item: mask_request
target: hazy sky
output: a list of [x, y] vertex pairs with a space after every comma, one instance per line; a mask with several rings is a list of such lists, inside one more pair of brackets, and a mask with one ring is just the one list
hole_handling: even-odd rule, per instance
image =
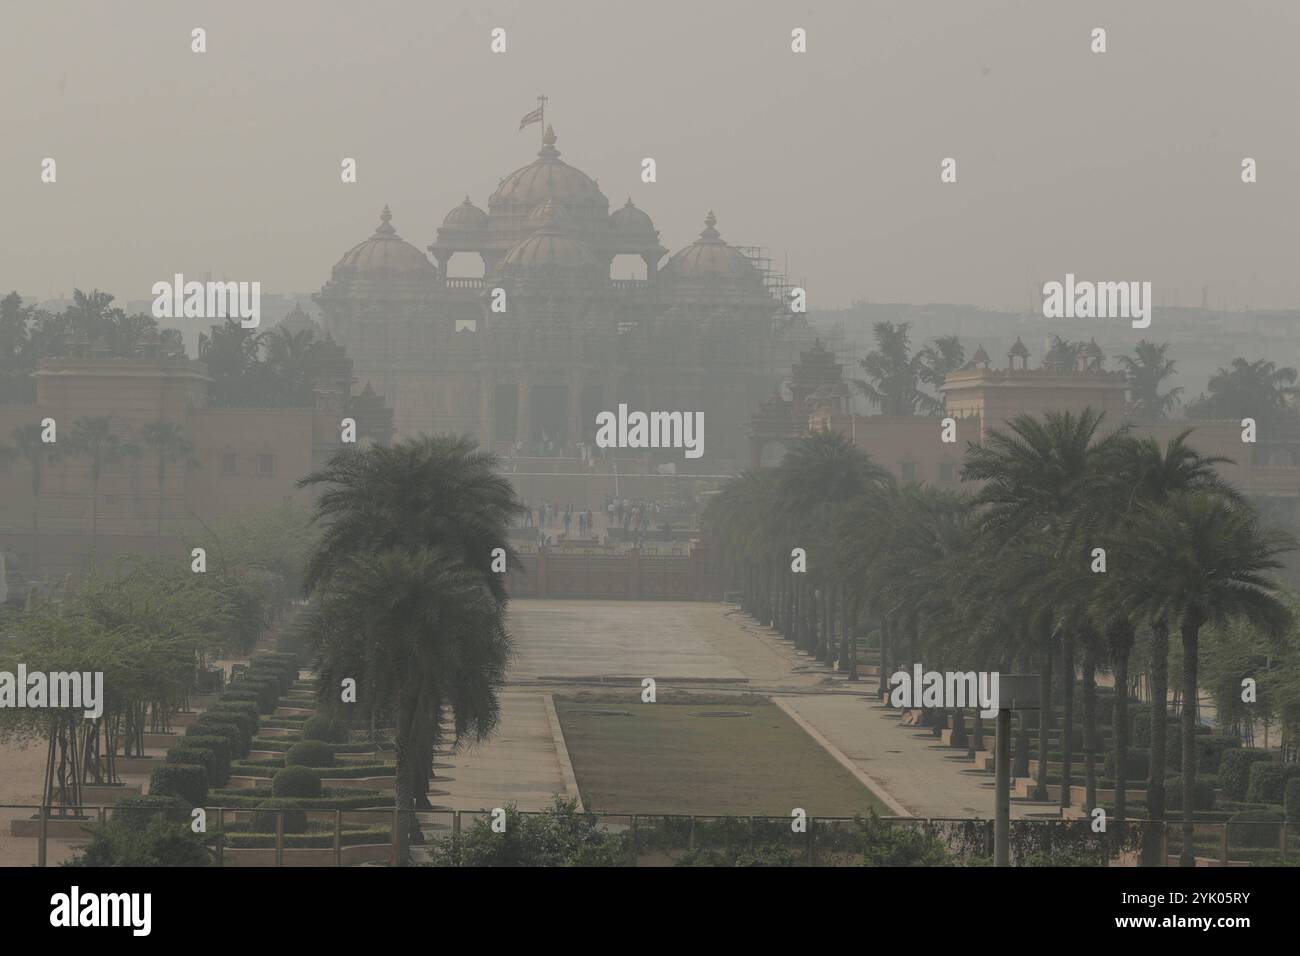
[[[811, 309], [866, 299], [1025, 307], [1032, 287], [1068, 272], [1097, 280], [1151, 280], [1157, 302], [1195, 304], [1208, 284], [1213, 305], [1299, 307], [1300, 138], [1296, 118], [1300, 73], [1300, 3], [1295, 0], [1079, 0], [833, 0], [656, 0], [652, 2], [430, 0], [4, 1], [0, 14], [0, 208], [5, 222], [0, 286], [40, 297], [99, 286], [123, 299], [146, 298], [153, 282], [180, 272], [262, 281], [264, 292], [316, 290], [344, 251], [370, 234], [386, 201], [400, 235], [423, 249], [446, 212], [468, 194], [482, 208], [499, 179], [535, 156], [539, 130], [517, 131], [518, 119], [545, 93], [564, 159], [596, 178], [615, 209], [629, 196], [653, 216], [664, 244], [674, 250], [693, 240], [709, 207], [729, 242], [763, 246], [809, 287]], [[958, 160], [958, 183], [939, 184], [939, 163], [947, 155]], [[649, 155], [658, 163], [658, 183], [640, 183], [640, 160]], [[340, 183], [342, 157], [358, 159], [359, 183]], [[1090, 53], [1090, 30], [1107, 28], [1109, 53]], [[490, 29], [507, 29], [508, 53], [489, 52]], [[808, 53], [790, 53], [790, 30], [808, 30]], [[207, 29], [208, 53], [190, 53], [190, 30]], [[58, 160], [58, 183], [39, 182], [44, 156]], [[1245, 155], [1259, 163], [1258, 184], [1239, 181]]]

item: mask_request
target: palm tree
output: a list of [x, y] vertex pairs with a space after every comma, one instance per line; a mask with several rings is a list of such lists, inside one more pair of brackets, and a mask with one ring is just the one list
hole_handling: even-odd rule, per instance
[[1183, 823], [1181, 865], [1194, 866], [1194, 832], [1198, 674], [1197, 656], [1200, 630], [1206, 622], [1220, 624], [1240, 618], [1271, 633], [1280, 633], [1289, 621], [1289, 613], [1269, 573], [1284, 566], [1278, 557], [1296, 547], [1296, 540], [1287, 533], [1263, 528], [1251, 508], [1208, 491], [1179, 492], [1161, 504], [1144, 505], [1126, 526], [1122, 547], [1124, 572], [1146, 596], [1143, 603], [1151, 612], [1178, 622], [1182, 651], [1183, 705], [1181, 726]]
[[185, 436], [183, 427], [175, 422], [158, 421], [146, 423], [143, 428], [144, 443], [157, 457], [158, 508], [157, 513], [155, 551], [160, 548], [162, 534], [166, 473], [169, 464], [191, 460], [194, 452], [194, 447]]
[[878, 322], [873, 327], [878, 346], [859, 363], [867, 376], [867, 380], [856, 380], [854, 384], [865, 397], [885, 415], [908, 416], [937, 413], [942, 408], [941, 403], [918, 388], [924, 366], [921, 354], [910, 354], [909, 323]]
[[[798, 582], [805, 606], [812, 608], [811, 621], [820, 621], [820, 638], [814, 622], [809, 648], [822, 660], [831, 662], [831, 625], [835, 617], [832, 598], [835, 580], [830, 519], [836, 506], [873, 493], [893, 482], [890, 474], [872, 461], [869, 455], [842, 433], [826, 430], [805, 435], [788, 450], [777, 470], [777, 505], [810, 555], [818, 555], [809, 576], [814, 580]], [[820, 614], [815, 608], [814, 582], [820, 586], [823, 598]]]
[[1188, 418], [1205, 419], [1238, 420], [1245, 417], [1254, 418], [1261, 430], [1267, 430], [1284, 420], [1295, 418], [1293, 403], [1300, 391], [1296, 385], [1298, 374], [1294, 367], [1277, 367], [1275, 362], [1264, 360], [1251, 361], [1238, 357], [1233, 359], [1228, 368], [1220, 367], [1208, 383], [1209, 396], [1203, 395], [1188, 406]]
[[32, 512], [32, 568], [31, 575], [34, 579], [39, 571], [39, 504], [44, 466], [58, 461], [58, 452], [53, 443], [42, 442], [42, 427], [37, 424], [27, 424], [18, 427], [11, 433], [15, 444], [11, 453], [13, 457], [21, 457], [29, 463], [31, 474]]
[[[981, 519], [982, 531], [996, 541], [999, 551], [1041, 547], [1048, 557], [1045, 567], [1062, 568], [1073, 561], [1081, 519], [1091, 514], [1091, 505], [1105, 489], [1104, 461], [1120, 431], [1095, 440], [1104, 415], [1089, 408], [1078, 414], [1049, 412], [1042, 421], [1027, 415], [1018, 416], [1009, 424], [1009, 431], [991, 430], [985, 445], [970, 447], [962, 471], [962, 479], [986, 482], [975, 500], [984, 509]], [[1064, 773], [1061, 791], [1062, 806], [1069, 806], [1074, 677], [1073, 654], [1077, 622], [1066, 621], [1060, 629], [1065, 723], [1062, 733]], [[1047, 744], [1051, 710], [1050, 666], [1052, 635], [1049, 629], [1040, 634], [1040, 755], [1036, 797], [1046, 797]], [[1048, 614], [1040, 620], [1046, 627], [1061, 623], [1055, 614]]]
[[395, 720], [396, 779], [394, 800], [401, 816], [395, 837], [399, 862], [405, 863], [407, 839], [421, 839], [414, 814], [417, 800], [427, 793], [431, 752], [441, 744], [441, 722], [448, 712], [454, 715], [457, 742], [484, 740], [497, 725], [499, 707], [496, 689], [503, 680], [511, 649], [504, 609], [480, 574], [457, 556], [436, 547], [415, 547], [359, 554], [338, 569], [308, 627], [317, 649], [321, 685], [336, 688], [344, 677], [358, 678], [358, 685], [371, 689], [358, 700], [363, 716], [379, 711]]
[[[298, 481], [299, 488], [323, 484], [313, 519], [325, 528], [318, 546], [308, 563], [304, 586], [327, 597], [334, 591], [359, 588], [358, 599], [393, 602], [425, 617], [406, 622], [402, 615], [382, 617], [386, 627], [408, 646], [440, 620], [490, 621], [475, 587], [488, 596], [501, 615], [507, 603], [504, 575], [492, 571], [494, 550], [503, 549], [508, 566], [517, 566], [518, 558], [508, 542], [508, 528], [524, 510], [508, 480], [496, 475], [497, 456], [480, 451], [471, 436], [421, 437], [386, 446], [347, 449], [334, 455], [323, 468]], [[494, 657], [466, 657], [462, 668], [442, 675], [437, 685], [421, 684], [417, 703], [410, 685], [400, 685], [393, 711], [410, 750], [409, 788], [401, 793], [424, 805], [439, 733], [437, 719], [442, 706], [451, 706], [456, 715], [457, 741], [490, 732], [495, 716]], [[382, 662], [375, 662], [365, 640], [355, 637], [354, 659], [369, 668], [364, 673], [385, 673]], [[431, 602], [444, 599], [439, 593], [418, 600], [415, 591], [436, 587], [445, 589], [447, 605], [436, 610]], [[389, 571], [396, 577], [398, 591], [383, 591], [381, 577]], [[364, 566], [365, 555], [383, 556], [386, 564]], [[324, 621], [316, 630], [319, 641], [331, 634]], [[376, 677], [377, 693], [391, 685]], [[446, 682], [458, 683], [454, 692], [446, 690]], [[399, 810], [411, 810], [411, 804], [398, 803]], [[336, 640], [348, 641], [346, 628]], [[338, 618], [350, 613], [340, 608]]]
[[[1144, 617], [1141, 609], [1147, 597], [1143, 589], [1134, 587], [1134, 578], [1124, 573], [1102, 580], [1096, 604], [1114, 670], [1116, 692], [1114, 702], [1116, 785], [1116, 816], [1122, 821], [1126, 812], [1126, 774], [1129, 719], [1128, 706], [1129, 661], [1136, 639], [1136, 624], [1144, 619], [1149, 623], [1148, 638], [1151, 737], [1146, 798], [1148, 820], [1164, 821], [1167, 735], [1169, 619], [1162, 613]], [[1187, 429], [1172, 437], [1163, 448], [1153, 437], [1125, 436], [1113, 445], [1104, 470], [1109, 476], [1109, 491], [1098, 496], [1109, 505], [1107, 513], [1098, 521], [1100, 538], [1110, 553], [1121, 547], [1126, 532], [1127, 518], [1141, 507], [1165, 502], [1172, 494], [1197, 490], [1214, 494], [1234, 503], [1242, 501], [1238, 491], [1220, 477], [1216, 466], [1235, 463], [1224, 456], [1203, 456], [1186, 443], [1193, 429]], [[1149, 829], [1144, 853], [1149, 864], [1156, 862], [1158, 841], [1155, 829]]]
[[92, 489], [91, 536], [90, 565], [96, 564], [98, 524], [97, 520], [98, 486], [104, 468], [118, 463], [128, 457], [138, 457], [140, 453], [138, 446], [114, 433], [111, 416], [83, 416], [74, 421], [69, 444], [73, 454], [86, 458], [90, 464]]
[[1121, 365], [1128, 378], [1129, 402], [1130, 415], [1143, 421], [1157, 421], [1166, 419], [1179, 402], [1183, 389], [1177, 386], [1162, 394], [1159, 390], [1164, 381], [1176, 373], [1176, 362], [1166, 356], [1170, 343], [1156, 344], [1142, 339], [1135, 348], [1133, 356], [1121, 355], [1116, 357], [1116, 362]]
[[939, 336], [921, 350], [918, 371], [921, 381], [939, 393], [940, 412], [946, 409], [946, 396], [939, 390], [948, 374], [961, 368], [965, 363], [964, 350], [957, 335]]

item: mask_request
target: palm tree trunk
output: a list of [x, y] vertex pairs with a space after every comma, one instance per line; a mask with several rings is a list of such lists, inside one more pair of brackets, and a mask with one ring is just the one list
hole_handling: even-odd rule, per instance
[[[1151, 702], [1150, 731], [1151, 741], [1146, 804], [1150, 821], [1163, 824], [1165, 813], [1164, 779], [1166, 754], [1166, 719], [1168, 688], [1168, 621], [1163, 617], [1152, 622], [1149, 640], [1150, 646], [1150, 670]], [[1162, 825], [1146, 827], [1144, 845], [1144, 863], [1148, 866], [1164, 866], [1166, 861], [1161, 858]]]
[[1198, 651], [1200, 616], [1193, 610], [1184, 615], [1181, 625], [1183, 688], [1182, 729], [1182, 789], [1183, 811], [1181, 866], [1186, 867], [1194, 866], [1195, 851], [1194, 842], [1194, 798], [1196, 778], [1196, 752]]
[[1114, 750], [1116, 771], [1115, 788], [1115, 819], [1120, 822], [1124, 821], [1126, 813], [1126, 795], [1128, 732], [1128, 680], [1129, 652], [1126, 647], [1115, 652], [1113, 663], [1115, 690], [1113, 717]]
[[1084, 756], [1085, 786], [1085, 810], [1090, 813], [1097, 804], [1097, 782], [1095, 760], [1097, 748], [1096, 707], [1097, 702], [1095, 672], [1095, 639], [1090, 639], [1084, 644], [1083, 663]]
[[878, 681], [879, 695], [882, 703], [887, 702], [889, 686], [888, 681], [889, 659], [891, 650], [890, 645], [890, 629], [888, 615], [882, 615], [879, 628], [880, 640], [879, 672]]
[[846, 622], [845, 632], [847, 644], [849, 681], [855, 682], [859, 680], [857, 653], [857, 631], [860, 618], [861, 606], [858, 599], [854, 598], [851, 602], [849, 618]]
[[155, 554], [160, 554], [161, 546], [165, 485], [165, 460], [161, 456], [161, 451], [158, 472], [159, 496], [156, 521]]
[[1074, 689], [1074, 640], [1072, 628], [1066, 627], [1062, 634], [1062, 667], [1063, 723], [1061, 736], [1062, 746], [1062, 779], [1059, 805], [1064, 810], [1071, 806], [1072, 798], [1071, 792], [1073, 763]]
[[1041, 639], [1039, 691], [1040, 700], [1038, 744], [1038, 761], [1034, 794], [1034, 800], [1044, 801], [1048, 799], [1047, 781], [1048, 771], [1048, 754], [1050, 747], [1049, 733], [1052, 721], [1052, 679], [1053, 649], [1052, 632], [1049, 626]]

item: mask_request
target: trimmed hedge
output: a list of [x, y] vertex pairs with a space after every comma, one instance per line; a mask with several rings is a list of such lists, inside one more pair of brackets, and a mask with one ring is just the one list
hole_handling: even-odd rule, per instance
[[[1126, 782], [1142, 781], [1148, 778], [1150, 759], [1150, 753], [1148, 749], [1142, 748], [1129, 748], [1126, 752], [1126, 769], [1125, 778]], [[1115, 754], [1112, 750], [1106, 754], [1104, 765], [1104, 776], [1112, 780], [1116, 779], [1115, 764]]]
[[151, 793], [146, 795], [133, 795], [120, 798], [113, 806], [109, 820], [114, 823], [120, 823], [129, 829], [141, 831], [160, 818], [160, 811], [163, 819], [168, 822], [179, 823], [189, 821], [192, 807], [187, 801], [177, 796], [156, 794]]
[[233, 686], [243, 691], [255, 693], [260, 713], [265, 715], [273, 713], [280, 694], [280, 683], [274, 676], [259, 677], [241, 677], [240, 681]]
[[[379, 826], [362, 826], [346, 823], [340, 836], [340, 846], [346, 846], [391, 843], [391, 827]], [[333, 827], [324, 832], [313, 830], [309, 825], [301, 832], [289, 833], [286, 828], [283, 844], [287, 848], [331, 848], [334, 844]], [[274, 822], [272, 818], [270, 833], [227, 830], [224, 836], [225, 846], [233, 848], [267, 848], [275, 846]]]
[[[361, 790], [343, 788], [323, 787], [321, 798], [285, 798], [278, 802], [297, 809], [312, 810], [352, 810], [376, 808], [390, 810], [393, 805], [393, 791]], [[211, 795], [213, 805], [236, 809], [253, 809], [261, 807], [266, 801], [273, 798], [271, 787], [263, 787], [220, 791]]]
[[190, 807], [203, 805], [208, 789], [207, 771], [203, 766], [186, 764], [168, 764], [153, 768], [150, 779], [149, 796], [173, 796], [187, 801]]
[[311, 740], [304, 740], [291, 746], [285, 756], [285, 766], [293, 766], [297, 765], [309, 767], [323, 768], [332, 767], [336, 762], [334, 753], [330, 745], [323, 742]]
[[259, 703], [259, 696], [256, 692], [249, 690], [230, 689], [222, 693], [219, 698], [219, 702], [249, 702], [255, 704]]
[[319, 798], [322, 792], [321, 775], [315, 770], [305, 766], [290, 766], [278, 770], [272, 779], [272, 793], [277, 798]]
[[1285, 787], [1283, 804], [1287, 820], [1294, 822], [1300, 822], [1300, 775], [1288, 780]]
[[245, 733], [245, 727], [233, 719], [235, 715], [202, 714], [187, 730], [185, 736], [224, 736], [231, 740], [234, 754], [239, 757], [246, 756], [250, 748], [252, 735]]
[[283, 833], [302, 833], [308, 830], [308, 822], [306, 810], [292, 806], [290, 800], [277, 800], [273, 799], [259, 803], [259, 812], [254, 814], [253, 827], [256, 831], [275, 833], [278, 818], [283, 817]]
[[226, 740], [230, 746], [232, 757], [242, 757], [247, 753], [241, 728], [234, 724], [221, 721], [212, 720], [201, 723], [197, 721], [188, 728], [181, 740], [184, 741], [193, 738], [204, 738], [219, 737]]
[[[354, 779], [368, 777], [388, 777], [395, 776], [395, 764], [340, 764], [327, 768], [311, 768], [319, 771], [322, 778], [333, 779]], [[236, 762], [232, 767], [232, 775], [268, 778], [274, 777], [277, 771], [286, 767], [284, 760], [277, 758], [272, 758], [265, 760]]]
[[1253, 803], [1279, 804], [1283, 802], [1288, 781], [1300, 775], [1300, 764], [1283, 764], [1270, 761], [1254, 763], [1250, 768], [1246, 799]]
[[[1198, 777], [1194, 783], [1194, 810], [1214, 810], [1216, 797], [1214, 781], [1202, 779]], [[1168, 777], [1165, 781], [1165, 793], [1166, 809], [1181, 811], [1183, 807], [1182, 802], [1182, 775], [1174, 777]]]
[[[385, 751], [382, 744], [371, 742], [329, 743], [330, 748], [335, 755], [383, 753], [393, 754], [391, 743]], [[286, 752], [290, 747], [304, 739], [300, 736], [270, 737], [255, 737], [252, 743], [252, 750], [260, 751]]]
[[303, 726], [302, 737], [305, 740], [321, 741], [341, 744], [348, 741], [350, 734], [346, 723], [338, 719], [322, 715], [310, 718]]
[[1279, 836], [1284, 818], [1282, 813], [1269, 810], [1254, 810], [1236, 813], [1228, 820], [1228, 847], [1258, 848], [1276, 848], [1280, 847]]
[[216, 777], [210, 776], [210, 786], [224, 786], [229, 777], [231, 765], [234, 758], [234, 748], [232, 740], [226, 736], [212, 735], [186, 735], [180, 739], [174, 747], [195, 747], [209, 750], [213, 753]]
[[227, 781], [218, 779], [219, 769], [216, 764], [215, 754], [212, 750], [196, 746], [183, 745], [178, 743], [167, 751], [165, 758], [166, 764], [171, 765], [181, 764], [201, 766], [205, 773], [205, 785], [210, 786], [222, 785]]
[[1212, 735], [1208, 736], [1198, 736], [1195, 741], [1195, 746], [1198, 772], [1212, 774], [1218, 774], [1220, 769], [1222, 756], [1228, 751], [1241, 748], [1242, 742], [1239, 737], [1223, 735]]
[[1253, 764], [1272, 761], [1271, 755], [1266, 751], [1250, 748], [1241, 748], [1233, 750], [1225, 751], [1220, 758], [1219, 778], [1224, 792], [1234, 800], [1245, 801], [1249, 785], [1250, 770]]

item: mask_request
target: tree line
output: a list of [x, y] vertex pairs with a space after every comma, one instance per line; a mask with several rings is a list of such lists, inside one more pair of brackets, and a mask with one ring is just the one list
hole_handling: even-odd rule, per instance
[[[791, 447], [778, 467], [748, 470], [727, 484], [706, 509], [704, 520], [723, 572], [737, 583], [743, 608], [821, 661], [835, 662], [857, 680], [859, 639], [869, 633], [878, 649], [880, 699], [888, 699], [888, 674], [919, 661], [932, 669], [1038, 674], [1042, 711], [1038, 724], [1036, 798], [1045, 800], [1054, 703], [1061, 708], [1062, 807], [1070, 806], [1076, 778], [1074, 728], [1082, 723], [1085, 807], [1097, 806], [1099, 673], [1112, 674], [1115, 767], [1126, 768], [1135, 660], [1144, 672], [1150, 715], [1151, 751], [1146, 803], [1150, 820], [1165, 820], [1165, 754], [1171, 650], [1180, 668], [1183, 862], [1191, 863], [1202, 633], [1213, 627], [1219, 641], [1241, 627], [1281, 657], [1298, 658], [1288, 602], [1272, 576], [1296, 541], [1267, 525], [1248, 501], [1216, 473], [1225, 460], [1197, 453], [1186, 431], [1163, 444], [1121, 428], [1105, 432], [1101, 415], [1089, 410], [1016, 418], [967, 451], [960, 477], [979, 488], [971, 494], [897, 482], [862, 449], [834, 431], [807, 434]], [[1015, 771], [1027, 777], [1031, 729], [1022, 721], [1017, 735]], [[1115, 817], [1126, 819], [1125, 771], [1116, 772]], [[807, 573], [791, 573], [791, 552], [796, 546], [807, 551]], [[951, 714], [957, 741], [966, 741], [963, 714]], [[974, 715], [975, 747], [982, 744], [982, 720]], [[1284, 719], [1300, 725], [1300, 707], [1292, 705]], [[1145, 853], [1156, 853], [1154, 827]]]

